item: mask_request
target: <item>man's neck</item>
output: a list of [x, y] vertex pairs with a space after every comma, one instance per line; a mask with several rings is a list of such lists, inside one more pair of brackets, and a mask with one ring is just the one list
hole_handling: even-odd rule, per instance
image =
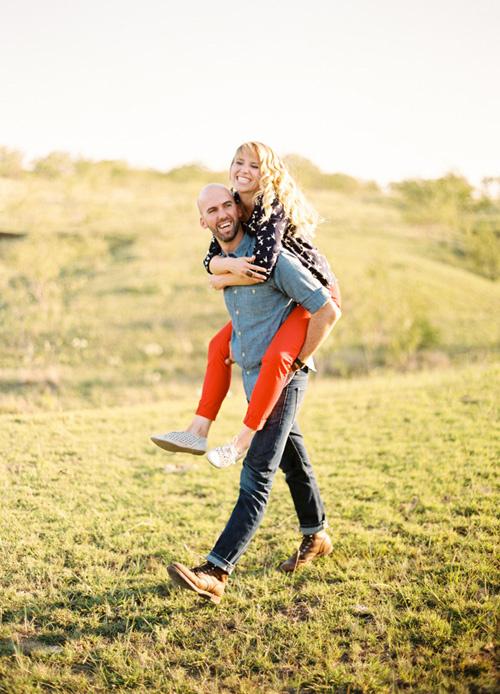
[[229, 242], [224, 242], [219, 240], [219, 243], [223, 252], [227, 255], [233, 252], [237, 249], [244, 237], [244, 230], [240, 227], [237, 235]]

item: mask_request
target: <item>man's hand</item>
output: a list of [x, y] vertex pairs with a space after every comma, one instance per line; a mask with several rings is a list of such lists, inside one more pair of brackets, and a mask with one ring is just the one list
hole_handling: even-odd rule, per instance
[[235, 363], [234, 356], [233, 358], [232, 344], [233, 343], [229, 342], [229, 356], [230, 357], [226, 358], [225, 363], [226, 365], [230, 366]]
[[221, 290], [228, 286], [226, 280], [226, 275], [210, 275], [209, 280], [208, 279], [209, 284], [212, 289]]

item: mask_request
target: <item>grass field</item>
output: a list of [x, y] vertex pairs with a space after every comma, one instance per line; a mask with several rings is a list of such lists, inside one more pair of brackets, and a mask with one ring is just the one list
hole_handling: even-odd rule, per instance
[[[336, 189], [314, 184], [308, 193], [325, 219], [316, 239], [341, 281], [344, 316], [317, 356], [318, 373], [312, 380], [300, 418], [327, 507], [334, 549], [333, 555], [292, 577], [281, 574], [277, 567], [301, 541], [285, 481], [277, 478], [263, 525], [231, 578], [218, 608], [173, 588], [166, 570], [172, 560], [196, 566], [216, 540], [233, 506], [238, 490], [238, 468], [217, 472], [202, 458], [166, 454], [151, 444], [148, 435], [186, 426], [197, 400], [210, 336], [227, 320], [222, 295], [209, 291], [201, 263], [209, 238], [199, 227], [195, 199], [202, 184], [226, 177], [189, 166], [170, 173], [131, 171], [121, 162], [81, 163], [77, 173], [59, 175], [18, 172], [18, 178], [0, 178], [0, 610], [0, 694], [136, 692], [195, 694], [383, 694], [392, 692], [487, 694], [500, 693], [500, 398], [500, 283], [493, 278], [500, 267], [499, 200], [457, 209], [452, 198], [412, 209], [395, 195], [333, 175]], [[238, 375], [209, 443], [223, 443], [239, 429], [245, 403]], [[456, 184], [448, 179], [424, 187], [429, 192]]]
[[[214, 693], [221, 692], [459, 692], [494, 693], [500, 687], [500, 535], [498, 366], [476, 366], [430, 374], [421, 373], [344, 381], [314, 380], [300, 416], [328, 508], [334, 555], [294, 576], [284, 576], [276, 568], [298, 543], [296, 520], [284, 481], [277, 478], [265, 522], [230, 580], [219, 608], [171, 587], [165, 567], [175, 559], [195, 566], [211, 547], [229, 513], [237, 493], [238, 470], [216, 471], [203, 458], [166, 454], [149, 443], [149, 433], [185, 423], [197, 392], [173, 390], [171, 398], [157, 405], [29, 415], [2, 415], [0, 428], [2, 504], [0, 666], [1, 693], [130, 691]], [[242, 394], [237, 388], [215, 429], [214, 439], [223, 440], [233, 432], [241, 416]]]

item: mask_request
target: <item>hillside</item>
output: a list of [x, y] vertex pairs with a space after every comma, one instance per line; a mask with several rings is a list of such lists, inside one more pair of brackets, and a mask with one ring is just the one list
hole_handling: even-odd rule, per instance
[[[115, 163], [103, 163], [78, 174], [55, 176], [26, 174], [18, 178], [0, 178], [0, 342], [0, 411], [11, 412], [158, 401], [163, 398], [171, 381], [201, 382], [208, 339], [227, 320], [222, 295], [209, 290], [202, 262], [210, 237], [199, 226], [195, 200], [201, 185], [211, 180], [224, 181], [225, 176], [189, 166], [167, 174], [130, 170]], [[500, 340], [500, 283], [470, 270], [467, 257], [462, 260], [443, 245], [440, 225], [411, 221], [398, 198], [367, 185], [341, 179], [342, 186], [329, 180], [319, 185], [312, 180], [308, 193], [325, 219], [315, 241], [329, 258], [342, 286], [344, 316], [317, 358], [320, 373], [347, 377], [379, 370], [445, 367], [458, 361], [497, 359]]]

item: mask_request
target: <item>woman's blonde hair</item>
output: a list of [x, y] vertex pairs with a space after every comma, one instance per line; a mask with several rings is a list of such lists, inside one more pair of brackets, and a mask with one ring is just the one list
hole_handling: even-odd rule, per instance
[[257, 155], [260, 166], [260, 188], [255, 197], [262, 195], [262, 202], [264, 213], [264, 220], [268, 220], [271, 215], [273, 202], [277, 199], [282, 204], [285, 216], [290, 220], [292, 228], [287, 232], [292, 235], [305, 234], [312, 238], [319, 223], [323, 220], [315, 209], [306, 199], [294, 181], [282, 159], [269, 147], [259, 142], [244, 142], [236, 151], [231, 166], [237, 158], [243, 154]]

